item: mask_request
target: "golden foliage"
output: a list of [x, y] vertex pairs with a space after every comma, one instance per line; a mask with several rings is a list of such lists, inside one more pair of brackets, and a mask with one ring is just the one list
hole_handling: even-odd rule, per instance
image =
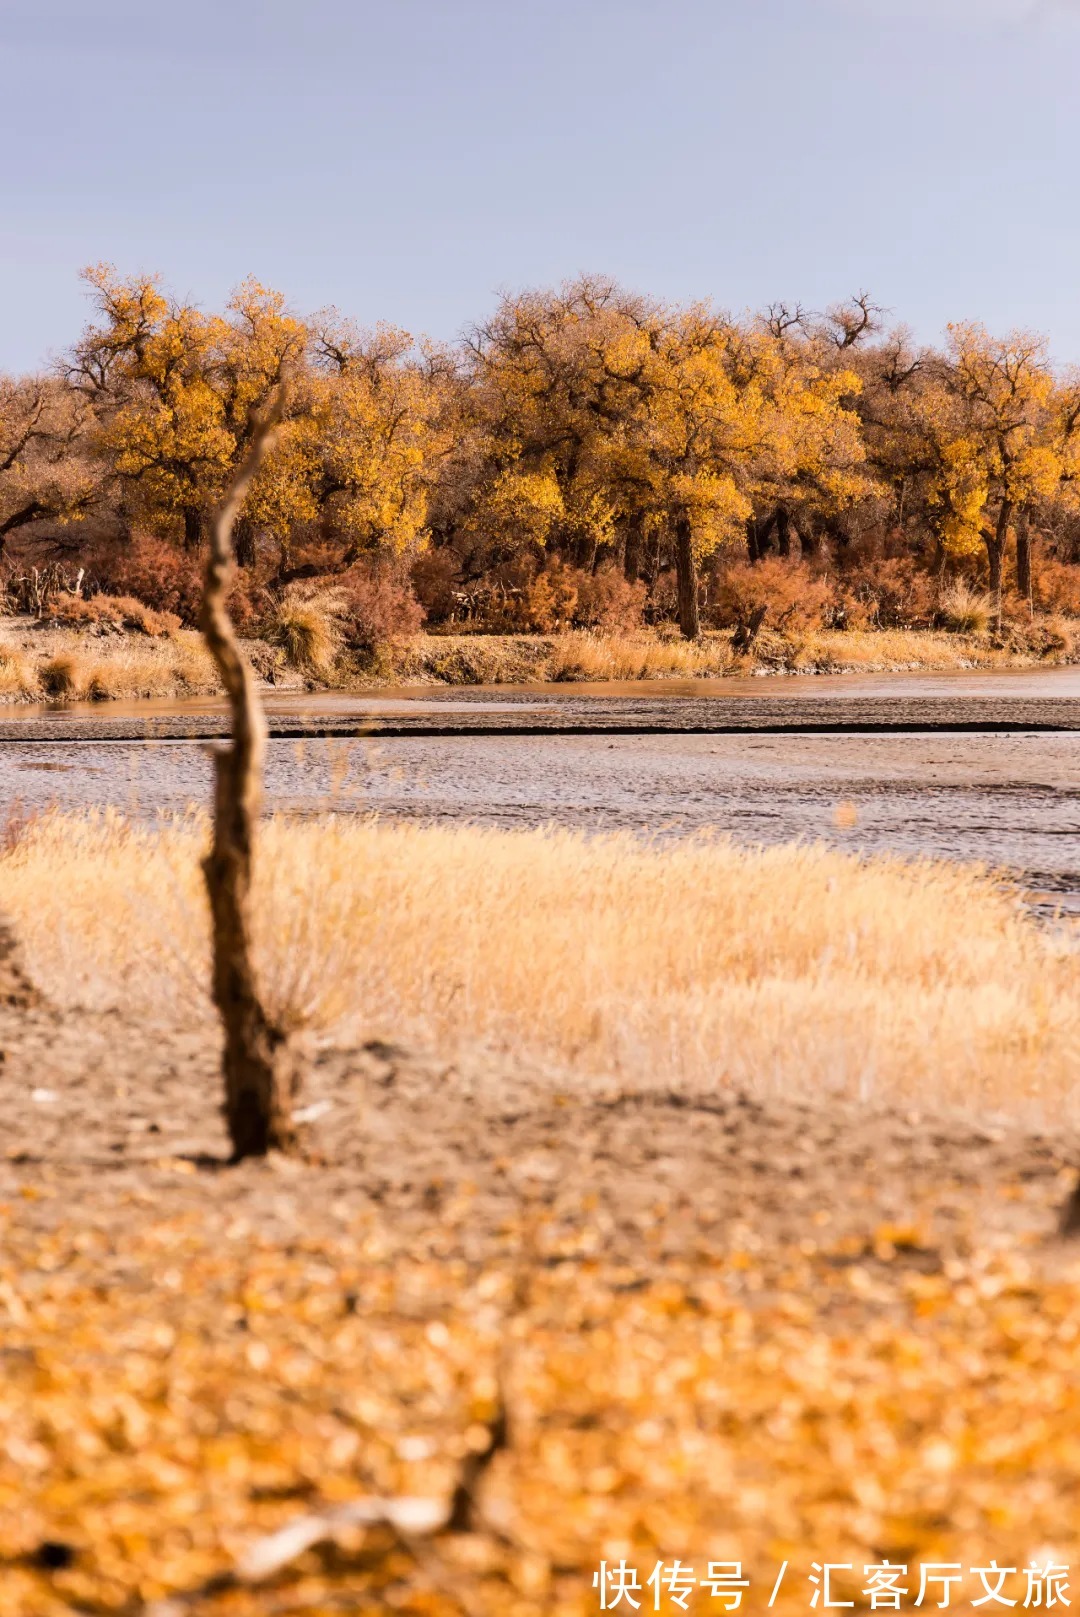
[[[1043, 1273], [1032, 1249], [991, 1247], [967, 1220], [946, 1241], [932, 1233], [933, 1205], [914, 1201], [908, 1218], [844, 1236], [825, 1215], [800, 1241], [766, 1245], [746, 1220], [717, 1242], [714, 1207], [667, 1189], [655, 1203], [639, 1256], [611, 1252], [615, 1219], [584, 1184], [561, 1187], [557, 1206], [523, 1204], [479, 1250], [471, 1185], [446, 1186], [437, 1219], [401, 1232], [338, 1196], [331, 1215], [289, 1217], [290, 1201], [327, 1188], [316, 1173], [221, 1194], [183, 1158], [162, 1157], [140, 1180], [89, 1193], [76, 1219], [61, 1181], [22, 1166], [0, 1211], [4, 1239], [0, 1278], [0, 1614], [11, 1617], [148, 1610], [151, 1602], [194, 1593], [199, 1614], [244, 1617], [355, 1606], [457, 1617], [460, 1612], [581, 1617], [598, 1609], [592, 1578], [601, 1560], [640, 1567], [680, 1561], [703, 1579], [709, 1560], [741, 1561], [755, 1610], [788, 1562], [775, 1610], [805, 1612], [812, 1561], [850, 1563], [838, 1593], [857, 1600], [866, 1564], [960, 1563], [971, 1598], [970, 1566], [1079, 1561], [1076, 1263]], [[467, 1451], [483, 1442], [501, 1396], [510, 1416], [510, 1441], [483, 1486], [480, 1532], [426, 1542], [376, 1529], [343, 1534], [260, 1584], [231, 1579], [260, 1538], [311, 1512], [371, 1493], [446, 1499]], [[665, 1230], [689, 1236], [685, 1257], [663, 1257]], [[718, 1608], [700, 1585], [686, 1609], [701, 1614]], [[1012, 1575], [1005, 1590], [1019, 1601], [1024, 1579]]]

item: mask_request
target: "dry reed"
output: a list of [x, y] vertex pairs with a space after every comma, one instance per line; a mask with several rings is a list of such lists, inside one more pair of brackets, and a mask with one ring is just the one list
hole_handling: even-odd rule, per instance
[[[1080, 1044], [1080, 964], [1068, 937], [1036, 927], [1010, 890], [969, 867], [854, 857], [812, 846], [743, 850], [720, 838], [656, 848], [629, 837], [396, 826], [342, 816], [300, 825], [274, 820], [264, 827], [257, 900], [261, 967], [278, 1008], [333, 1035], [406, 1037], [452, 1052], [478, 1042], [575, 1073], [579, 1081], [709, 1091], [728, 1084], [799, 1097], [841, 1094], [872, 1100], [955, 1105], [1058, 1118], [1072, 1109]], [[198, 860], [206, 829], [195, 819], [154, 829], [106, 815], [90, 820], [54, 818], [32, 825], [0, 863], [0, 906], [13, 917], [37, 980], [61, 1002], [119, 1006], [135, 1016], [205, 1006], [207, 927]]]

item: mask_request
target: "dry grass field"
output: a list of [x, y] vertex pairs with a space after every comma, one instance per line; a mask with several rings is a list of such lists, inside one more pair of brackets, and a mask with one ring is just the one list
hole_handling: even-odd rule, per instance
[[[865, 860], [807, 845], [748, 850], [719, 838], [652, 847], [634, 837], [391, 825], [332, 816], [306, 825], [274, 820], [264, 827], [257, 898], [263, 971], [280, 1015], [335, 1038], [395, 1037], [451, 1051], [479, 1044], [550, 1063], [590, 1081], [638, 1084], [661, 1071], [667, 1084], [696, 1094], [734, 1086], [760, 1095], [825, 1101], [829, 1096], [1003, 1109], [1039, 1122], [1071, 1111], [1080, 1047], [1080, 963], [1071, 934], [1042, 930], [1026, 917], [1017, 894], [972, 870], [949, 865]], [[207, 924], [198, 865], [205, 829], [195, 821], [148, 829], [106, 814], [91, 820], [48, 818], [25, 829], [0, 863], [0, 903], [15, 923], [34, 976], [58, 1003], [147, 1011], [170, 1002], [194, 1016], [206, 1015]]]

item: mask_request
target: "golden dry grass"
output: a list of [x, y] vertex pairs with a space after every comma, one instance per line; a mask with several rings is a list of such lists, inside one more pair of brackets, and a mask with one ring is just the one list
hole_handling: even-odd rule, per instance
[[308, 597], [286, 596], [274, 609], [264, 628], [264, 635], [269, 644], [282, 648], [290, 664], [298, 669], [321, 678], [328, 678], [340, 651], [341, 637], [335, 615], [338, 599], [331, 591]]
[[836, 630], [762, 631], [748, 655], [733, 654], [730, 634], [712, 631], [691, 644], [674, 635], [643, 630], [620, 634], [578, 631], [548, 636], [501, 636], [467, 635], [420, 636], [396, 652], [391, 677], [402, 679], [432, 678], [448, 683], [517, 683], [533, 681], [581, 682], [614, 680], [687, 679], [768, 673], [943, 671], [977, 667], [1012, 667], [1071, 660], [1074, 650], [1072, 631], [1056, 620], [1046, 622], [1060, 644], [1055, 652], [1041, 655], [1028, 647], [994, 645], [987, 634], [916, 630]]
[[968, 668], [1014, 667], [1068, 659], [1040, 657], [1026, 650], [1009, 650], [991, 645], [985, 636], [922, 630], [887, 629], [881, 630], [806, 630], [785, 637], [762, 635], [758, 660], [796, 672], [861, 672], [944, 671]]
[[[257, 896], [259, 945], [266, 981], [277, 1006], [318, 1029], [429, 1041], [445, 1052], [479, 1041], [601, 1082], [707, 1090], [729, 1084], [798, 1097], [829, 1094], [1008, 1110], [1037, 1119], [1072, 1111], [1080, 1044], [1080, 966], [1067, 935], [1043, 931], [1026, 916], [1016, 895], [973, 869], [856, 858], [814, 846], [743, 850], [725, 840], [698, 840], [661, 848], [620, 835], [590, 839], [574, 833], [393, 826], [341, 816], [304, 824], [271, 821], [262, 832]], [[154, 830], [109, 815], [88, 821], [52, 817], [30, 827], [0, 861], [0, 905], [16, 922], [33, 975], [59, 1001], [150, 1012], [169, 999], [205, 1006], [206, 917], [197, 863], [205, 829], [195, 821]]]
[[625, 680], [718, 676], [733, 672], [738, 667], [727, 635], [710, 634], [695, 642], [643, 632], [634, 634], [599, 634], [579, 631], [558, 635], [551, 650], [547, 677], [559, 681]]
[[0, 701], [18, 700], [26, 698], [37, 689], [37, 680], [30, 663], [16, 647], [0, 642]]
[[169, 638], [149, 639], [143, 634], [96, 637], [69, 628], [28, 633], [21, 645], [0, 646], [0, 702], [54, 700], [73, 701], [157, 698], [212, 693], [218, 689], [218, 680], [199, 633], [184, 630]]

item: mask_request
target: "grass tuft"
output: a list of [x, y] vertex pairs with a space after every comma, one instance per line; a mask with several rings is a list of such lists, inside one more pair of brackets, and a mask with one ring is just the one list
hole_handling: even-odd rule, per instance
[[329, 594], [306, 598], [286, 597], [275, 606], [264, 627], [265, 638], [272, 645], [282, 647], [289, 663], [301, 671], [317, 676], [327, 676], [336, 661], [340, 648], [340, 635], [334, 615], [334, 601]]
[[965, 580], [959, 578], [951, 581], [943, 588], [940, 598], [940, 616], [945, 626], [954, 632], [971, 633], [986, 633], [990, 628], [994, 615], [993, 604], [989, 596], [972, 588]]

